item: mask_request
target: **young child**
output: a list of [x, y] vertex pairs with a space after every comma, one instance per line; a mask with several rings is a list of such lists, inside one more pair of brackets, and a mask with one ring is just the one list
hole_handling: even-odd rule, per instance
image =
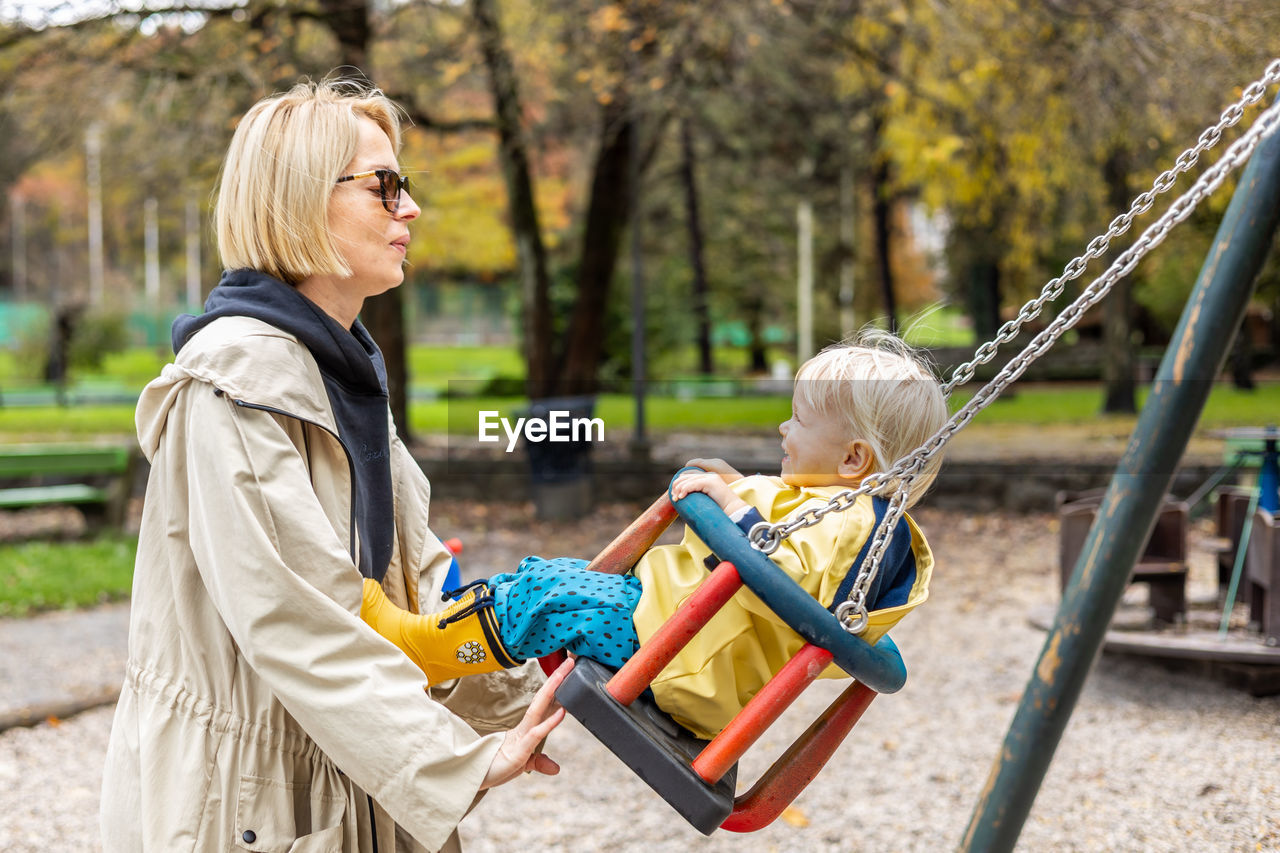
[[[422, 616], [406, 613], [387, 602], [378, 584], [367, 580], [363, 618], [403, 650], [435, 681], [497, 669], [562, 649], [617, 667], [626, 661], [700, 584], [716, 563], [706, 546], [688, 530], [680, 544], [650, 548], [628, 575], [585, 571], [586, 560], [526, 558], [515, 572], [492, 576], [441, 613]], [[945, 401], [935, 377], [908, 346], [892, 335], [874, 332], [853, 343], [829, 347], [801, 367], [794, 386], [791, 418], [779, 426], [783, 453], [780, 476], [744, 476], [719, 459], [690, 461], [707, 472], [686, 471], [671, 485], [674, 500], [698, 490], [711, 496], [745, 532], [760, 521], [778, 522], [829, 500], [923, 444], [947, 420]], [[651, 685], [658, 706], [702, 739], [714, 736], [805, 642], [745, 587], [711, 619]], [[862, 495], [851, 509], [827, 514], [819, 524], [796, 531], [770, 556], [777, 565], [829, 609], [845, 600], [887, 501]], [[873, 643], [926, 597], [934, 559], [918, 527], [904, 515], [868, 594], [869, 626], [862, 636]], [[908, 506], [915, 503], [936, 477], [940, 461], [936, 456], [912, 482]], [[833, 664], [823, 677], [844, 676]]]

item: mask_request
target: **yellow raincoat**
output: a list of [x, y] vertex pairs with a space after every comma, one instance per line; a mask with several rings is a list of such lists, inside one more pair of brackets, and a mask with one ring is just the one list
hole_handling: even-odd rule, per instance
[[[704, 739], [716, 735], [805, 642], [754, 594], [744, 586], [681, 651], [651, 685], [658, 705], [683, 726]], [[875, 517], [871, 498], [864, 495], [847, 511], [828, 514], [816, 525], [796, 531], [770, 556], [776, 564], [825, 607], [830, 607], [839, 587], [874, 529]], [[670, 614], [696, 589], [709, 572], [703, 562], [711, 551], [688, 530], [680, 544], [654, 547], [639, 561], [634, 571], [644, 588], [633, 619], [641, 642], [647, 641]], [[756, 475], [731, 483], [732, 490], [771, 523], [793, 517], [805, 508], [827, 504], [841, 487], [799, 488], [786, 485], [780, 478]], [[934, 559], [920, 530], [908, 516], [915, 572], [905, 604], [873, 611], [864, 638], [873, 643], [926, 598]], [[823, 677], [846, 677], [834, 664], [823, 673]]]

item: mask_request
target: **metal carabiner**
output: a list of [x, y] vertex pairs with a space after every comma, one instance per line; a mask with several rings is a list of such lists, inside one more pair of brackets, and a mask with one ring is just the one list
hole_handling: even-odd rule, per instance
[[773, 525], [766, 521], [761, 521], [752, 526], [748, 533], [748, 538], [753, 548], [766, 555], [770, 555], [776, 551], [780, 544], [782, 538]]
[[869, 624], [869, 616], [863, 604], [849, 600], [838, 605], [834, 613], [836, 618], [844, 629], [851, 634], [858, 635], [864, 633]]

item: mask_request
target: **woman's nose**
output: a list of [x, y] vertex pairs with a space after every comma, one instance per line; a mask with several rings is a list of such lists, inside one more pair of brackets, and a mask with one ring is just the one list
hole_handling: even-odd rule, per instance
[[421, 212], [420, 208], [413, 199], [409, 192], [402, 190], [395, 216], [398, 220], [411, 221], [417, 218]]

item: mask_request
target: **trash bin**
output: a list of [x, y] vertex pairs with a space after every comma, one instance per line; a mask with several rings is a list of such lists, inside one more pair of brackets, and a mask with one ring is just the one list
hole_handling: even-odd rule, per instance
[[[523, 441], [530, 464], [531, 494], [538, 518], [544, 520], [568, 520], [580, 517], [591, 510], [593, 499], [593, 470], [591, 458], [592, 444], [599, 440], [602, 429], [592, 429], [595, 398], [588, 396], [546, 398], [532, 401], [523, 415], [528, 421]], [[540, 421], [545, 427], [532, 427]]]

